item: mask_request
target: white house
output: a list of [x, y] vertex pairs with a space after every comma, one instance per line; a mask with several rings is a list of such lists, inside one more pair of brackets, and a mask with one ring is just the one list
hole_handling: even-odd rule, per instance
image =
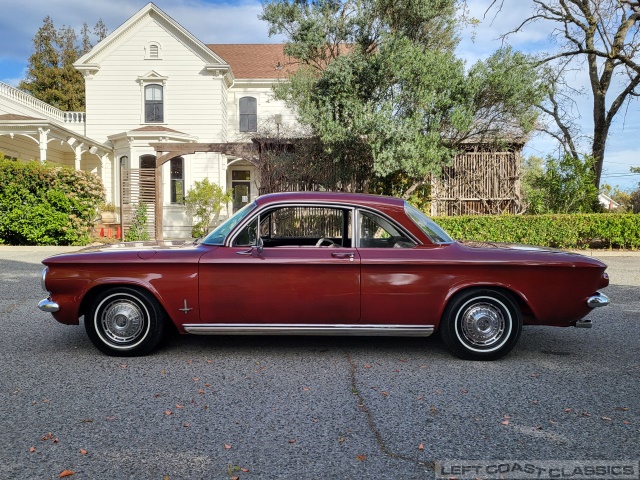
[[127, 213], [139, 200], [152, 205], [159, 198], [161, 203], [150, 209], [150, 224], [155, 222], [154, 212], [162, 212], [160, 237], [168, 238], [189, 238], [191, 233], [191, 219], [187, 217], [181, 199], [194, 182], [208, 178], [226, 190], [233, 188], [235, 201], [227, 207], [225, 215], [245, 204], [258, 194], [256, 168], [248, 159], [220, 145], [248, 143], [263, 124], [291, 125], [295, 123], [293, 113], [281, 102], [273, 99], [272, 85], [286, 76], [286, 63], [282, 44], [227, 44], [205, 45], [155, 5], [150, 2], [75, 63], [75, 67], [85, 75], [86, 112], [63, 112], [10, 86], [0, 83], [0, 149], [7, 157], [53, 162], [92, 172], [101, 177], [107, 190], [107, 200]]

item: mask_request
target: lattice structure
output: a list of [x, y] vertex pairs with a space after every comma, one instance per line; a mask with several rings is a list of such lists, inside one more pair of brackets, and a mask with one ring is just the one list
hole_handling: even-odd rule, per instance
[[431, 216], [440, 216], [494, 214], [510, 213], [515, 214], [522, 213], [522, 206], [520, 190], [520, 148], [512, 148], [511, 151], [483, 151], [478, 149], [458, 154], [449, 166], [443, 167], [441, 175], [432, 175], [431, 186]]

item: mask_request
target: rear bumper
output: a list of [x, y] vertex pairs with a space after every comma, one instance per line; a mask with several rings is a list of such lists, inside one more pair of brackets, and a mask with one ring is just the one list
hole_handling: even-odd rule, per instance
[[51, 313], [58, 312], [59, 310], [59, 305], [49, 299], [42, 299], [38, 304], [38, 308], [43, 311], [46, 312]]
[[587, 305], [592, 308], [603, 307], [609, 305], [610, 302], [608, 297], [600, 292], [597, 292], [597, 294], [592, 296], [587, 299]]

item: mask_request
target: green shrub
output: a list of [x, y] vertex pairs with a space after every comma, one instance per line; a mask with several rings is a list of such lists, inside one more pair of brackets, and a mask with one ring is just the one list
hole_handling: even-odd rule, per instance
[[70, 168], [57, 165], [44, 164], [34, 161], [26, 163], [0, 159], [0, 242], [16, 245], [85, 245], [90, 241], [91, 233], [97, 213], [98, 205], [105, 200], [105, 190], [99, 177], [87, 172], [74, 170]]
[[147, 241], [150, 239], [147, 230], [147, 224], [148, 220], [147, 215], [147, 205], [141, 202], [136, 207], [133, 216], [130, 228], [125, 232], [124, 241]]
[[516, 243], [571, 249], [581, 249], [591, 247], [640, 249], [640, 215], [626, 214], [617, 215], [602, 213], [600, 214], [578, 214], [477, 216], [441, 217], [433, 219], [455, 239], [464, 240]]

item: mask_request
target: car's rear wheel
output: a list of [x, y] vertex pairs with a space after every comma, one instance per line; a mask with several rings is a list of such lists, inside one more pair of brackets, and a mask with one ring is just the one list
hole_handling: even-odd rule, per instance
[[138, 356], [147, 354], [157, 346], [162, 339], [165, 328], [165, 316], [162, 308], [154, 297], [146, 291], [125, 287], [117, 287], [105, 291], [96, 296], [84, 320], [85, 328], [91, 341], [99, 350], [108, 355], [115, 356]]
[[492, 289], [475, 289], [460, 293], [451, 300], [445, 310], [440, 327], [440, 333], [444, 342], [454, 354], [464, 359], [477, 360], [494, 360], [502, 357], [511, 351], [518, 341], [522, 328], [522, 313], [510, 294]]

